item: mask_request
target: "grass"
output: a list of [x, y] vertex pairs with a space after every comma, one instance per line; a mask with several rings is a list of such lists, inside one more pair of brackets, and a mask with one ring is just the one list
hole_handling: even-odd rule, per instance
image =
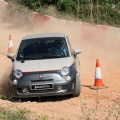
[[28, 110], [24, 108], [24, 109], [13, 110], [11, 109], [6, 109], [2, 107], [0, 107], [0, 120], [48, 120], [48, 116], [46, 115], [42, 115], [44, 114], [39, 115], [36, 117], [35, 115], [34, 119], [30, 114], [31, 112]]
[[87, 104], [81, 101], [81, 114], [82, 114], [80, 118], [80, 120], [119, 120], [120, 118], [120, 98], [117, 98], [112, 105], [106, 105], [107, 109], [106, 111], [100, 109], [101, 107], [102, 106], [98, 104], [100, 103], [99, 94], [98, 95], [99, 91], [98, 89], [96, 92], [96, 95], [95, 106], [91, 108], [88, 107]]
[[41, 114], [40, 116], [39, 114], [36, 120], [49, 120], [48, 116], [46, 115]]
[[120, 118], [120, 98], [119, 98], [115, 100], [113, 105], [108, 107], [110, 107], [110, 109], [108, 110], [108, 114], [105, 119], [105, 120], [109, 120], [111, 117], [115, 119], [115, 120], [119, 120]]
[[26, 109], [20, 109], [16, 111], [14, 110], [7, 109], [0, 107], [0, 119], [5, 120], [29, 120], [27, 116], [30, 111], [29, 111]]
[[3, 100], [7, 99], [6, 95], [0, 94], [0, 99], [4, 99]]

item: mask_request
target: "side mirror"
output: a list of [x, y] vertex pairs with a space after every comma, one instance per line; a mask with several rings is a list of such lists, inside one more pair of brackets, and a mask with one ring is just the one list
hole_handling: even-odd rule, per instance
[[14, 61], [14, 56], [15, 58], [14, 54], [7, 54], [7, 57], [12, 60], [13, 63]]
[[74, 49], [74, 52], [76, 55], [81, 53], [82, 51], [79, 49]]

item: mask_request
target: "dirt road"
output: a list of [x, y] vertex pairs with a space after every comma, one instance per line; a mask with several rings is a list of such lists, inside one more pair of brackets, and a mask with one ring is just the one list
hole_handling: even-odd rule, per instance
[[[120, 62], [120, 47], [117, 45], [120, 45], [120, 36], [117, 37], [117, 44], [116, 41], [116, 33], [111, 31], [104, 40], [98, 41], [93, 40], [81, 39], [80, 32], [76, 30], [74, 24], [71, 27], [67, 26], [63, 27], [65, 28], [60, 29], [61, 23], [57, 26], [51, 25], [46, 27], [40, 27], [36, 29], [24, 27], [22, 28], [11, 24], [3, 23], [1, 21], [0, 26], [0, 93], [3, 94], [7, 95], [7, 82], [9, 74], [11, 70], [12, 64], [11, 60], [6, 57], [6, 55], [1, 53], [7, 53], [8, 41], [8, 35], [11, 34], [13, 39], [14, 48], [15, 52], [17, 48], [20, 41], [24, 35], [28, 35], [28, 34], [41, 32], [52, 31], [61, 31], [66, 32], [70, 38], [70, 42], [71, 41], [74, 48], [78, 48], [82, 49], [82, 53], [79, 56], [81, 63], [80, 69], [81, 75], [81, 79], [82, 89], [81, 94], [80, 96], [75, 98], [67, 97], [57, 97], [41, 98], [41, 100], [37, 99], [29, 99], [24, 102], [11, 102], [7, 100], [4, 100], [0, 99], [0, 106], [4, 106], [4, 107], [9, 109], [26, 108], [33, 112], [35, 114], [32, 114], [32, 119], [34, 120], [35, 116], [36, 116], [43, 113], [44, 114], [49, 116], [49, 119], [56, 120], [72, 120], [87, 119], [88, 117], [92, 119], [95, 118], [101, 120], [107, 118], [110, 120], [115, 120], [114, 113], [117, 117], [118, 115], [118, 111], [120, 110], [120, 106], [118, 104], [120, 101], [120, 66], [119, 68]], [[101, 67], [102, 77], [103, 83], [107, 86], [109, 86], [109, 88], [105, 89], [98, 90], [98, 91], [90, 89], [90, 86], [94, 84], [95, 78], [95, 69], [96, 59], [99, 59]], [[119, 120], [120, 118], [120, 113], [119, 115]]]

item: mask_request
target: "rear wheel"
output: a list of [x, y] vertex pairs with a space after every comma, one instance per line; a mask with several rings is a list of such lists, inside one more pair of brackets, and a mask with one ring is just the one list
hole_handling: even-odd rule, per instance
[[78, 97], [80, 95], [81, 89], [80, 77], [77, 75], [76, 76], [75, 89], [74, 94], [73, 92], [73, 97]]

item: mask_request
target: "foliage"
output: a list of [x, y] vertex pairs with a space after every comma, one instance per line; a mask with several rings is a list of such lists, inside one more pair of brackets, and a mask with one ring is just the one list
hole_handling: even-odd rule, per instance
[[[18, 0], [8, 0], [6, 1], [11, 1], [15, 3], [21, 4], [33, 10], [38, 12], [42, 12], [44, 11], [43, 8], [47, 9], [50, 5], [52, 5], [56, 6], [56, 7], [61, 14], [71, 14], [75, 15], [77, 19], [86, 22], [91, 22], [97, 24], [104, 24], [104, 23], [109, 25], [118, 26], [119, 28], [120, 24], [120, 1], [118, 0]], [[48, 6], [48, 7], [44, 7], [44, 6]], [[48, 15], [50, 13], [49, 11]]]
[[58, 0], [58, 5], [57, 3], [58, 9], [59, 9], [64, 12], [69, 13], [74, 13], [75, 15], [76, 11], [76, 1], [70, 0]]
[[12, 110], [14, 111], [10, 110], [7, 110], [1, 107], [0, 108], [0, 119], [5, 120], [9, 120], [7, 119], [12, 120], [28, 120], [27, 115], [30, 111], [26, 110], [27, 109], [21, 109], [16, 111]]
[[32, 113], [30, 111], [24, 108], [25, 109], [16, 109], [18, 110], [10, 109], [6, 109], [2, 107], [0, 107], [0, 120], [34, 120], [32, 119], [39, 120], [48, 120], [48, 116], [46, 115], [41, 114], [41, 115], [36, 116], [32, 117], [30, 113]]
[[107, 110], [106, 108], [106, 114], [105, 111], [103, 109], [99, 109], [101, 108], [99, 96], [99, 88], [96, 92], [96, 97], [95, 106], [91, 107], [92, 108], [88, 107], [88, 106], [84, 101], [83, 103], [82, 98], [80, 98], [81, 102], [80, 101], [81, 105], [81, 110], [82, 116], [81, 114], [80, 120], [118, 120], [120, 117], [120, 99], [119, 97], [114, 100], [113, 99], [114, 103], [111, 105], [107, 104], [106, 106]]
[[7, 99], [7, 97], [5, 95], [1, 94], [0, 95], [0, 99], [4, 99], [3, 100]]

